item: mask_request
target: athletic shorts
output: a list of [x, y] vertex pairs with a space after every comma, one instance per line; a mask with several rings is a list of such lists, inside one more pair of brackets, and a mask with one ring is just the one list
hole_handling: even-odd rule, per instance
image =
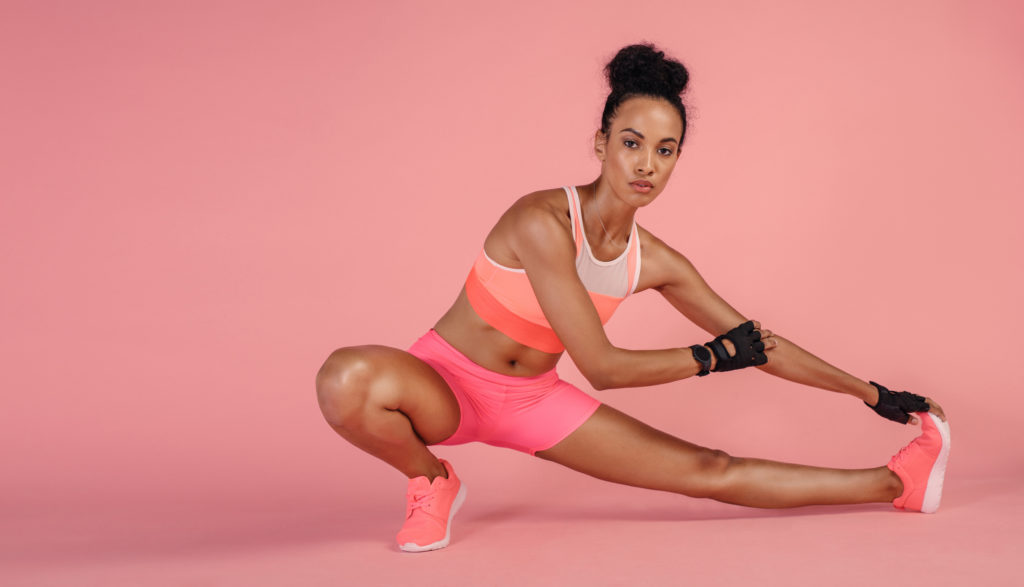
[[454, 435], [438, 444], [455, 445], [477, 441], [496, 446], [510, 448], [531, 454], [553, 447], [582, 425], [599, 407], [601, 402], [559, 378], [555, 370], [531, 377], [519, 377], [495, 373], [473, 362], [431, 329], [409, 348], [409, 352], [434, 368], [448, 384], [457, 399], [461, 414], [459, 425]]

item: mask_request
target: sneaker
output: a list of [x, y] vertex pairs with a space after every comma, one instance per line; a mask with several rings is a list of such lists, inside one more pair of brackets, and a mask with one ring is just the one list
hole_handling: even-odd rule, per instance
[[454, 472], [449, 462], [440, 459], [448, 474], [448, 478], [437, 476], [431, 484], [425, 476], [410, 479], [407, 492], [406, 522], [396, 536], [401, 551], [420, 552], [434, 550], [446, 547], [450, 541], [452, 518], [461, 506], [466, 496], [466, 489]]
[[922, 434], [891, 459], [887, 467], [898, 475], [904, 486], [904, 492], [892, 502], [898, 508], [929, 513], [935, 512], [939, 506], [950, 447], [950, 431], [948, 423], [941, 421], [936, 415], [926, 412], [920, 412], [916, 414], [922, 422]]

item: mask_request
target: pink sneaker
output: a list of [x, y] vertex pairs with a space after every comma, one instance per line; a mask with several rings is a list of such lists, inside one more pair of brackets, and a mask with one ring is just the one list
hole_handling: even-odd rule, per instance
[[933, 513], [938, 509], [941, 498], [944, 478], [950, 447], [950, 431], [948, 423], [942, 421], [936, 416], [927, 412], [917, 412], [917, 416], [922, 422], [922, 434], [901, 450], [890, 460], [887, 467], [898, 475], [904, 486], [904, 492], [892, 502], [895, 507], [927, 513]]
[[454, 472], [449, 462], [440, 459], [448, 474], [448, 478], [436, 477], [431, 484], [425, 476], [410, 479], [407, 492], [406, 522], [396, 536], [401, 551], [420, 552], [439, 549], [448, 546], [450, 539], [452, 518], [461, 506], [466, 496], [466, 489]]

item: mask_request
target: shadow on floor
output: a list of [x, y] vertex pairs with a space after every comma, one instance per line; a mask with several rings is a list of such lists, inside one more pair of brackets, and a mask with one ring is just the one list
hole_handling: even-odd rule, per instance
[[[385, 549], [401, 521], [401, 503], [392, 503], [391, 495], [358, 500], [339, 500], [337, 496], [317, 495], [299, 497], [279, 495], [242, 504], [221, 497], [190, 504], [104, 504], [58, 511], [4, 512], [5, 532], [0, 538], [0, 561], [23, 564], [87, 561], [94, 562], [152, 557], [203, 556], [325, 545], [350, 546], [361, 542]], [[516, 494], [472, 496], [459, 516], [463, 537], [492, 524], [567, 521], [693, 522], [874, 513], [892, 511], [891, 504], [816, 506], [782, 510], [763, 510], [626, 488], [622, 494], [610, 488], [574, 500], [572, 495], [560, 494], [549, 497]], [[969, 501], [947, 500], [945, 508], [968, 507], [971, 502], [997, 500], [1007, 491], [1015, 492], [1005, 484], [974, 480], [954, 484], [952, 495], [962, 494]]]

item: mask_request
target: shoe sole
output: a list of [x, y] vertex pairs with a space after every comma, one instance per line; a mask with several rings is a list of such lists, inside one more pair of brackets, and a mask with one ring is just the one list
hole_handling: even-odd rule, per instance
[[443, 539], [431, 544], [425, 545], [419, 545], [411, 542], [399, 545], [400, 550], [407, 552], [425, 552], [440, 549], [448, 546], [450, 542], [451, 530], [453, 517], [461, 507], [466, 497], [466, 488], [465, 483], [461, 483], [460, 488], [452, 505], [449, 514], [446, 526], [446, 532]]
[[936, 415], [929, 413], [922, 413], [922, 417], [930, 417], [933, 421], [941, 436], [942, 442], [942, 447], [929, 475], [925, 493], [920, 511], [924, 513], [933, 513], [938, 509], [941, 499], [945, 474], [950, 450], [950, 431], [949, 424], [940, 420]]

